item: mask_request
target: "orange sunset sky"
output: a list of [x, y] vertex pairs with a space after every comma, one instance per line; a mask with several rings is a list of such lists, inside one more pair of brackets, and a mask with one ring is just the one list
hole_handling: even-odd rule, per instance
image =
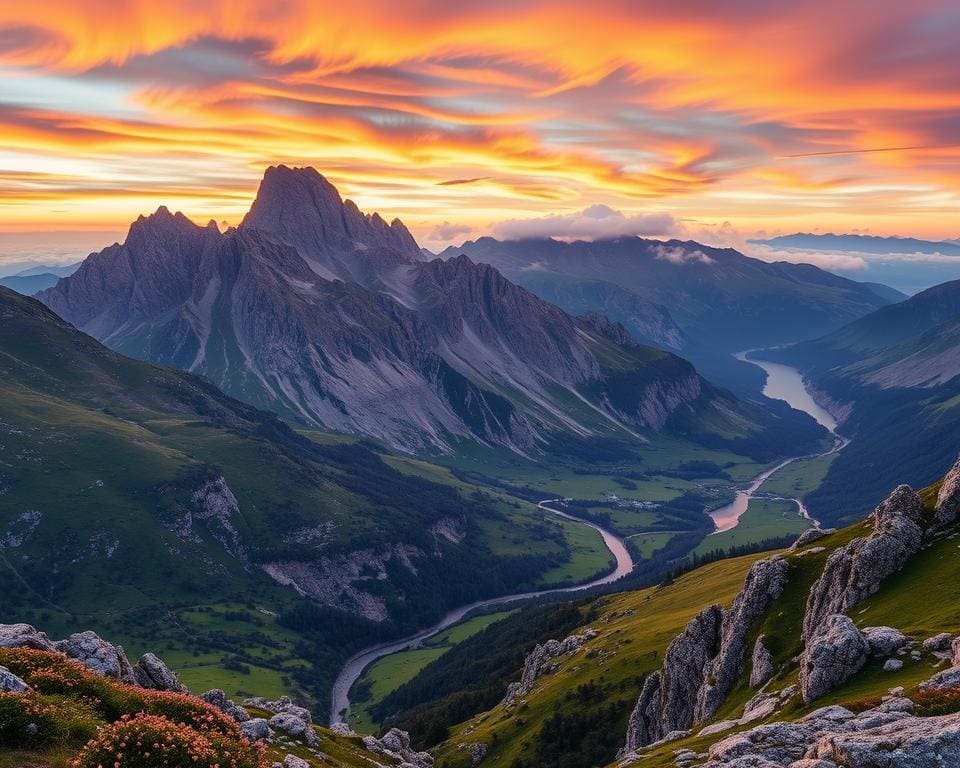
[[0, 232], [91, 229], [121, 232], [136, 215], [165, 204], [193, 217], [237, 223], [249, 204], [265, 165], [280, 163], [315, 166], [364, 209], [402, 218], [427, 246], [437, 246], [494, 231], [506, 220], [563, 216], [597, 205], [617, 209], [628, 224], [717, 240], [726, 232], [860, 231], [938, 238], [960, 237], [960, 3], [933, 0], [664, 2], [354, 0], [334, 3], [299, 0], [0, 0]]

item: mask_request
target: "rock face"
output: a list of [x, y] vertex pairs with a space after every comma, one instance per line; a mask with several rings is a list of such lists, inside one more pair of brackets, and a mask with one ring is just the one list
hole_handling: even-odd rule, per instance
[[0, 624], [0, 647], [25, 647], [37, 650], [55, 651], [56, 649], [45, 633], [39, 631], [31, 625], [21, 623], [8, 625]]
[[138, 684], [144, 688], [164, 691], [187, 692], [186, 688], [175, 674], [155, 655], [151, 653], [146, 653], [141, 658], [138, 663], [133, 669], [134, 676]]
[[628, 752], [660, 740], [672, 731], [687, 730], [693, 724], [698, 692], [703, 683], [705, 670], [719, 648], [724, 609], [715, 605], [704, 609], [691, 620], [683, 631], [668, 646], [661, 670], [650, 675], [646, 680], [628, 726], [625, 748]]
[[960, 516], [960, 459], [957, 461], [944, 478], [940, 489], [935, 507], [935, 523], [940, 526], [945, 526], [957, 521]]
[[[666, 429], [673, 414], [704, 406], [713, 418], [742, 427], [755, 422], [737, 402], [713, 390], [688, 363], [665, 352], [637, 345], [621, 326], [593, 317], [578, 320], [506, 279], [493, 268], [463, 256], [426, 262], [404, 225], [361, 213], [314, 170], [278, 167], [267, 170], [252, 208], [240, 227], [221, 234], [215, 226], [201, 227], [163, 208], [134, 222], [125, 241], [90, 256], [76, 273], [37, 297], [62, 317], [120, 352], [205, 375], [227, 393], [301, 423], [379, 438], [401, 450], [448, 449], [460, 438], [490, 443], [527, 453], [559, 431], [596, 432], [599, 422], [579, 424], [567, 405], [568, 397], [586, 398], [611, 428]], [[616, 371], [604, 367], [610, 352], [619, 357]]]
[[752, 625], [775, 599], [780, 596], [786, 583], [789, 565], [780, 555], [753, 563], [746, 577], [742, 588], [728, 611], [717, 605], [706, 608], [690, 621], [684, 631], [672, 641], [665, 654], [662, 669], [647, 678], [629, 722], [625, 748], [628, 752], [662, 739], [672, 731], [684, 730], [712, 716], [722, 704], [743, 671], [747, 636]]
[[764, 635], [760, 635], [756, 641], [752, 655], [751, 668], [751, 673], [748, 684], [752, 687], [759, 687], [764, 685], [773, 675], [775, 671], [773, 658], [769, 650], [766, 648]]
[[846, 680], [863, 667], [870, 651], [867, 641], [849, 617], [836, 613], [825, 620], [817, 633], [809, 639], [801, 662], [800, 677], [801, 694], [805, 703], [809, 703]]
[[552, 639], [542, 644], [537, 644], [534, 648], [526, 657], [520, 681], [510, 684], [502, 704], [509, 706], [530, 692], [536, 680], [551, 670], [552, 666], [551, 662], [558, 657], [577, 653], [589, 640], [597, 636], [597, 632], [592, 629], [588, 629], [582, 633], [569, 636], [561, 641]]
[[884, 579], [901, 568], [909, 557], [920, 549], [923, 539], [922, 521], [923, 507], [920, 499], [908, 485], [900, 485], [875, 511], [872, 517], [874, 530], [868, 537], [856, 539], [831, 554], [820, 577], [811, 588], [807, 601], [803, 627], [804, 640], [811, 638], [827, 616], [845, 612], [868, 596], [875, 593]]
[[698, 693], [693, 722], [700, 722], [710, 717], [719, 709], [743, 671], [747, 635], [754, 623], [772, 602], [781, 595], [786, 584], [789, 566], [786, 560], [779, 555], [754, 563], [748, 571], [743, 588], [734, 599], [731, 608], [724, 613], [719, 650], [705, 670], [704, 679]]

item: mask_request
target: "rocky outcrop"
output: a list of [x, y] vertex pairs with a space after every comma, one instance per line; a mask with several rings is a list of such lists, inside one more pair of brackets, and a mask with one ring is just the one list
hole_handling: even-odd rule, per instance
[[771, 603], [779, 597], [786, 583], [789, 565], [780, 555], [753, 563], [742, 587], [728, 611], [717, 605], [702, 610], [671, 643], [666, 652], [661, 670], [649, 676], [646, 680], [628, 726], [625, 748], [627, 752], [664, 738], [669, 732], [688, 729], [716, 713], [742, 673], [750, 629]]
[[719, 650], [704, 671], [704, 678], [697, 695], [697, 702], [694, 714], [694, 722], [701, 722], [715, 714], [724, 701], [743, 671], [747, 636], [752, 626], [771, 603], [781, 595], [786, 584], [789, 565], [782, 555], [754, 562], [748, 572], [742, 589], [735, 597], [730, 609], [724, 613]]
[[268, 722], [265, 718], [252, 718], [240, 724], [240, 731], [245, 738], [252, 743], [267, 740], [273, 735]]
[[45, 633], [41, 632], [31, 625], [21, 623], [6, 625], [0, 624], [0, 647], [23, 647], [47, 651], [56, 651], [56, 649]]
[[187, 692], [187, 688], [180, 681], [176, 674], [171, 671], [157, 656], [151, 653], [147, 653], [142, 656], [133, 670], [134, 677], [137, 683], [144, 688], [163, 691]]
[[752, 654], [751, 665], [751, 674], [749, 680], [749, 685], [754, 688], [765, 685], [772, 677], [775, 671], [774, 662], [772, 655], [765, 645], [765, 635], [760, 635], [756, 640]]
[[536, 680], [553, 670], [557, 666], [552, 662], [559, 657], [572, 655], [580, 651], [587, 642], [597, 636], [597, 632], [592, 629], [588, 629], [581, 633], [569, 636], [562, 641], [553, 639], [549, 640], [542, 644], [537, 644], [531, 652], [526, 656], [520, 681], [509, 684], [505, 698], [501, 703], [505, 706], [510, 706], [531, 691]]
[[936, 502], [934, 518], [937, 525], [943, 527], [956, 522], [960, 516], [960, 458], [945, 476], [941, 485]]
[[228, 698], [222, 689], [213, 689], [198, 696], [209, 704], [230, 717], [236, 722], [243, 723], [251, 719], [247, 711]]
[[848, 679], [864, 666], [870, 651], [867, 641], [848, 616], [836, 614], [827, 617], [813, 637], [809, 639], [801, 661], [800, 676], [801, 695], [805, 703], [809, 703]]
[[796, 550], [808, 545], [821, 538], [829, 531], [814, 527], [807, 530], [800, 535], [795, 542], [791, 545], [790, 550]]
[[0, 666], [0, 693], [23, 693], [29, 690], [29, 686], [20, 678], [4, 666]]
[[91, 630], [71, 635], [68, 639], [54, 643], [55, 649], [71, 658], [79, 661], [99, 675], [116, 679], [129, 683], [137, 682], [133, 669], [122, 647], [113, 645], [103, 640]]
[[862, 630], [862, 634], [867, 642], [871, 655], [879, 657], [890, 656], [908, 644], [908, 638], [901, 632], [894, 628], [886, 626], [867, 627]]
[[925, 650], [932, 652], [943, 652], [950, 651], [953, 640], [952, 634], [946, 632], [942, 632], [924, 640], [922, 645]]
[[411, 768], [433, 768], [434, 762], [432, 756], [425, 752], [415, 752], [410, 745], [410, 738], [407, 733], [393, 727], [379, 739], [369, 736], [363, 737], [363, 744], [370, 751], [398, 761], [404, 766]]
[[687, 730], [693, 725], [699, 690], [703, 685], [705, 672], [720, 647], [723, 618], [723, 610], [718, 604], [704, 609], [693, 618], [667, 648], [661, 670], [647, 677], [636, 706], [631, 714], [624, 749], [628, 752], [660, 740], [673, 731]]
[[46, 634], [27, 624], [0, 625], [0, 647], [24, 647], [61, 653], [82, 663], [97, 674], [153, 690], [183, 692], [187, 691], [177, 677], [158, 657], [151, 653], [144, 654], [136, 665], [131, 665], [122, 647], [110, 644], [91, 631], [77, 633], [62, 641], [52, 642]]
[[923, 541], [923, 503], [908, 485], [901, 485], [876, 509], [872, 517], [874, 531], [868, 537], [855, 539], [845, 546], [834, 551], [827, 560], [822, 574], [811, 588], [806, 605], [803, 627], [804, 640], [811, 638], [827, 616], [845, 612], [865, 598], [875, 593], [884, 579], [901, 568], [910, 556], [919, 550]]

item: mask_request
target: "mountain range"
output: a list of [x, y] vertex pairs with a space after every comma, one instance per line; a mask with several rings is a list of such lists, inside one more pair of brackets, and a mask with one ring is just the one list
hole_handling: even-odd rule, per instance
[[756, 369], [733, 360], [730, 355], [743, 350], [793, 342], [822, 335], [902, 297], [895, 292], [843, 278], [810, 265], [784, 262], [770, 263], [751, 258], [729, 248], [711, 248], [692, 241], [661, 241], [627, 237], [589, 242], [563, 242], [549, 239], [506, 241], [485, 237], [442, 252], [441, 258], [465, 253], [473, 260], [491, 264], [511, 280], [572, 313], [599, 312], [624, 325], [637, 339], [676, 351], [691, 360], [710, 380], [739, 392], [759, 391], [763, 382]]
[[[666, 351], [637, 343], [623, 327], [593, 312], [574, 317], [467, 256], [427, 261], [403, 223], [363, 214], [314, 169], [268, 168], [250, 211], [239, 227], [221, 233], [213, 223], [202, 227], [164, 208], [133, 223], [125, 240], [89, 257], [77, 271], [38, 296], [56, 313], [119, 352], [201, 374], [231, 395], [305, 425], [370, 436], [402, 450], [448, 452], [466, 441], [501, 447], [526, 455], [538, 455], [558, 438], [604, 436], [643, 441], [661, 432], [734, 436], [737, 440], [782, 433], [791, 417], [737, 399], [707, 383], [689, 363]], [[864, 302], [883, 303], [866, 290]]]
[[837, 456], [820, 487], [805, 499], [812, 510], [829, 520], [839, 498], [844, 498], [855, 515], [877, 501], [894, 470], [912, 484], [927, 484], [936, 478], [936, 466], [945, 462], [956, 449], [955, 437], [960, 417], [960, 280], [932, 287], [899, 304], [883, 308], [821, 338], [778, 349], [763, 350], [762, 357], [799, 367], [818, 393], [819, 399], [842, 419], [841, 429], [853, 441]]
[[247, 645], [317, 656], [317, 664], [262, 662], [295, 679], [307, 668], [299, 684], [323, 696], [337, 665], [358, 644], [429, 623], [451, 606], [537, 582], [549, 570], [571, 559], [562, 528], [540, 521], [532, 509], [455, 480], [438, 468], [390, 463], [368, 447], [328, 435], [301, 436], [274, 415], [234, 400], [197, 376], [120, 356], [63, 321], [40, 303], [0, 287], [0, 612], [70, 627], [140, 626], [145, 637], [160, 631], [154, 622], [182, 610], [177, 637], [208, 654], [210, 648], [186, 630], [214, 606], [242, 606], [255, 600], [269, 616], [288, 617], [301, 633], [292, 641], [247, 640]]

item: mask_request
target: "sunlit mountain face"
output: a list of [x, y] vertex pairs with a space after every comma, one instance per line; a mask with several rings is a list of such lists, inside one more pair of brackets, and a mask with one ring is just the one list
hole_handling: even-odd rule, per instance
[[[40, 0], [0, 3], [0, 229], [5, 231], [122, 230], [126, 222], [161, 202], [196, 219], [238, 224], [262, 167], [278, 162], [318, 167], [361, 208], [403, 218], [420, 243], [435, 250], [479, 236], [686, 236], [713, 244], [742, 244], [745, 239], [797, 232], [862, 231], [938, 239], [955, 238], [960, 166], [956, 43], [960, 11], [952, 0], [812, 2], [543, 2], [486, 0], [383, 2], [180, 0]], [[831, 265], [824, 253], [786, 257]], [[850, 258], [834, 255], [832, 265], [850, 268]]]

